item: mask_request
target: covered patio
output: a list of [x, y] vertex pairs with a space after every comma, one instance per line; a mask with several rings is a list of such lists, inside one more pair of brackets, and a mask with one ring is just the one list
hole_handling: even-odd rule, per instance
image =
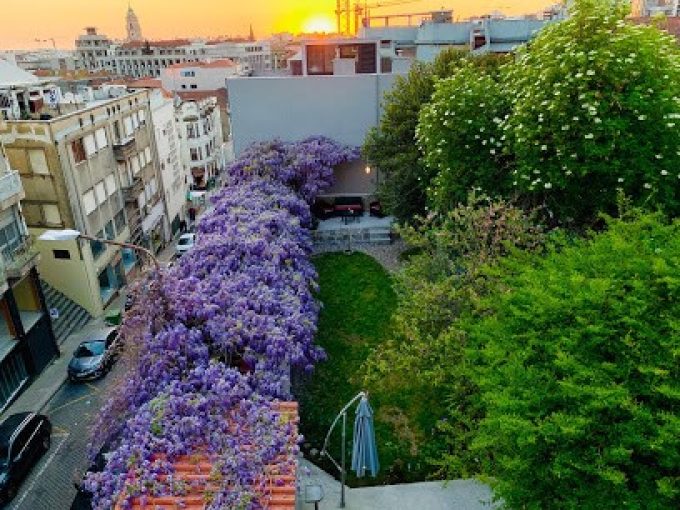
[[351, 217], [342, 217], [338, 216], [319, 221], [316, 229], [312, 231], [313, 240], [316, 245], [335, 245], [339, 248], [344, 248], [353, 244], [390, 244], [392, 240], [392, 227], [395, 221], [393, 216], [375, 217], [365, 212], [359, 215]]

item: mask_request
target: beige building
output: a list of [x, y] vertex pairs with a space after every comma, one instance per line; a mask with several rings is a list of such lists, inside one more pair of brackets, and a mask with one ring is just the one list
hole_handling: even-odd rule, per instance
[[[31, 234], [36, 238], [46, 229], [74, 229], [92, 236], [120, 241], [131, 241], [157, 248], [162, 244], [164, 209], [147, 91], [141, 91], [113, 97], [105, 97], [89, 102], [63, 105], [73, 111], [47, 120], [8, 121], [0, 133], [11, 167], [19, 172], [26, 196], [22, 203], [25, 220]], [[97, 242], [78, 241], [36, 242], [41, 255], [39, 269], [43, 280], [97, 317], [135, 269], [136, 258], [133, 252]]]
[[[10, 167], [0, 143], [0, 412], [29, 384], [32, 377], [40, 373], [59, 352], [36, 269], [39, 258], [38, 253], [34, 250], [23, 219], [20, 202], [24, 195], [19, 174]], [[4, 121], [0, 120], [0, 130]]]

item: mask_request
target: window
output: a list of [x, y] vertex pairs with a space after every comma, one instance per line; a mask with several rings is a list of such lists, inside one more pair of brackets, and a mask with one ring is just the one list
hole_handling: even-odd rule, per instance
[[91, 214], [96, 208], [96, 204], [94, 190], [90, 189], [92, 190], [87, 191], [83, 196], [82, 194], [82, 200], [84, 208], [86, 215]]
[[46, 175], [50, 173], [49, 170], [44, 150], [40, 149], [29, 149], [28, 154], [31, 167], [33, 173]]
[[139, 115], [135, 112], [132, 116], [132, 121], [133, 127], [135, 130], [139, 128], [139, 124], [140, 124], [138, 116]]
[[134, 130], [133, 125], [132, 116], [128, 116], [124, 118], [124, 124], [125, 132], [126, 136], [130, 136], [132, 135]]
[[197, 148], [190, 148], [190, 156], [192, 161], [197, 161], [201, 158], [199, 158], [199, 153]]
[[[93, 258], [97, 258], [104, 252], [106, 248], [105, 244], [99, 241], [90, 241], [90, 247], [92, 252]], [[95, 237], [99, 238], [103, 238], [103, 231], [100, 231]]]
[[114, 222], [116, 230], [116, 231], [120, 236], [120, 233], [124, 230], [126, 222], [125, 219], [125, 215], [124, 210], [120, 210], [116, 215], [114, 218]]
[[113, 195], [117, 189], [114, 174], [109, 174], [105, 179], [107, 194], [109, 196]]
[[62, 222], [58, 206], [55, 204], [43, 204], [42, 207], [43, 215], [45, 223], [50, 224], [61, 224]]
[[157, 181], [155, 177], [153, 177], [150, 182], [151, 195], [155, 195], [157, 192]]
[[106, 200], [107, 196], [104, 181], [102, 180], [96, 184], [95, 188], [97, 200], [100, 205], [104, 203]]
[[144, 150], [144, 152], [147, 163], [151, 163], [152, 159], [151, 154], [151, 149], [150, 147], [146, 147]]
[[197, 138], [199, 135], [199, 131], [198, 124], [194, 123], [190, 123], [188, 124], [187, 125], [187, 137], [190, 138]]
[[97, 149], [100, 150], [106, 147], [107, 147], [108, 143], [106, 132], [104, 128], [101, 128], [97, 130], [95, 134]]
[[140, 167], [142, 167], [146, 166], [147, 162], [145, 157], [145, 153], [144, 152], [140, 152], [138, 155], [139, 160], [140, 164]]
[[115, 238], [114, 220], [110, 220], [106, 225], [105, 227], [106, 239], [110, 240], [114, 240]]
[[191, 84], [190, 87], [192, 89], [197, 89], [197, 85], [195, 84]]
[[60, 249], [56, 249], [54, 250], [53, 251], [53, 255], [55, 259], [71, 259], [69, 250]]
[[146, 120], [146, 113], [144, 110], [140, 110], [138, 113], [139, 117], [139, 120], [141, 124], [144, 124]]
[[88, 158], [95, 154], [97, 150], [95, 138], [94, 134], [87, 134], [83, 139], [85, 151]]
[[83, 145], [83, 139], [78, 139], [71, 142], [71, 147], [75, 163], [78, 164], [86, 160], [86, 156], [85, 149]]
[[140, 162], [138, 157], [134, 155], [131, 159], [133, 174], [138, 174], [140, 170]]
[[180, 73], [182, 77], [195, 77], [195, 71], [185, 70], [187, 71], [181, 71], [181, 73]]

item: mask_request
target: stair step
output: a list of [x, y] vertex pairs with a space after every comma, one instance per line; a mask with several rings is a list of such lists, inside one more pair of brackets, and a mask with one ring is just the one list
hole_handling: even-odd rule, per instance
[[88, 312], [56, 289], [52, 287], [45, 281], [41, 280], [43, 291], [48, 308], [52, 309], [56, 308], [59, 312], [59, 318], [51, 320], [57, 342], [61, 343], [75, 331], [83, 327], [91, 318]]

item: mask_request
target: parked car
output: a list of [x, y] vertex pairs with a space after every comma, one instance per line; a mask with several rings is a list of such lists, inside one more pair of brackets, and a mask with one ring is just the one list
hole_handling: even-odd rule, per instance
[[68, 377], [73, 382], [100, 378], [109, 370], [117, 358], [119, 353], [118, 332], [118, 327], [106, 327], [92, 334], [88, 340], [81, 342], [75, 351], [68, 367]]
[[50, 448], [52, 426], [47, 417], [30, 412], [10, 415], [0, 426], [0, 504], [8, 503], [14, 497], [21, 482], [41, 456]]
[[177, 256], [180, 256], [189, 250], [194, 246], [196, 238], [196, 233], [187, 233], [181, 235], [177, 243], [176, 248], [176, 252]]

